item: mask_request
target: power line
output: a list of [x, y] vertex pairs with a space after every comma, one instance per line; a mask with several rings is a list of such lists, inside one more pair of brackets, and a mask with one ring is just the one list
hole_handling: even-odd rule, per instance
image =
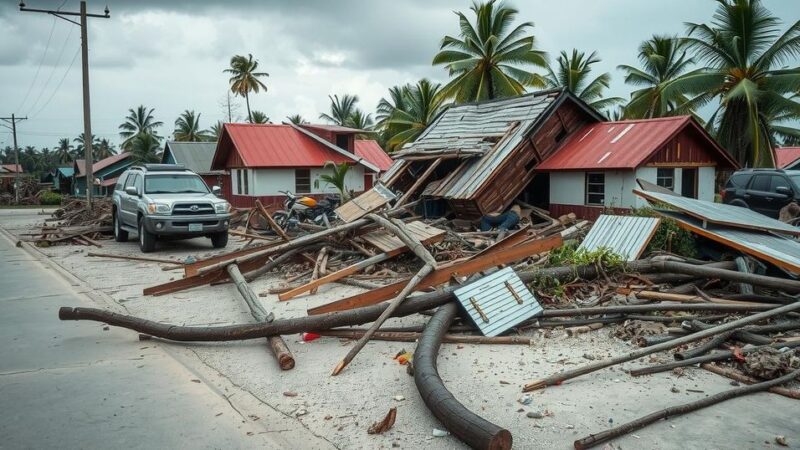
[[33, 119], [46, 108], [59, 90], [62, 84], [69, 73], [76, 60], [78, 55], [80, 51], [80, 47], [78, 47], [71, 61], [64, 74], [51, 94], [43, 106], [38, 109], [32, 116]]
[[27, 100], [31, 92], [34, 85], [38, 78], [41, 68], [46, 57], [56, 24], [56, 18], [53, 16], [53, 20], [45, 48], [45, 49], [40, 60], [34, 76], [28, 89], [22, 101], [15, 110], [19, 111]]
[[47, 88], [61, 61], [70, 39], [73, 33], [74, 29], [70, 27], [56, 62], [52, 69], [39, 94], [34, 102], [28, 110], [27, 113], [28, 115], [37, 106], [39, 101]]

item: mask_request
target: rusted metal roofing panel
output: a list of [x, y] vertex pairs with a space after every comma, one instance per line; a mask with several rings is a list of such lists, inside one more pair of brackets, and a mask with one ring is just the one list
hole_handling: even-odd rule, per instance
[[512, 268], [507, 267], [453, 291], [468, 314], [485, 336], [498, 336], [512, 327], [530, 318], [542, 313], [543, 309]]
[[604, 247], [621, 257], [626, 261], [632, 261], [638, 259], [653, 236], [660, 222], [659, 218], [630, 216], [601, 215], [594, 224], [579, 247], [587, 251], [593, 251]]
[[746, 208], [666, 194], [649, 191], [642, 191], [634, 189], [633, 193], [651, 202], [660, 202], [700, 220], [704, 226], [710, 223], [743, 229], [766, 230], [796, 235], [800, 235], [800, 228], [776, 220]]
[[683, 228], [746, 254], [771, 263], [790, 272], [800, 275], [800, 244], [796, 240], [772, 233], [737, 229], [722, 225], [704, 224], [701, 220], [682, 213], [673, 211], [657, 210], [662, 216], [674, 219]]

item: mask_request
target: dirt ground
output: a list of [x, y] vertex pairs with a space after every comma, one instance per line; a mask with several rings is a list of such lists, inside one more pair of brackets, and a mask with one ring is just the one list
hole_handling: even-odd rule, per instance
[[[341, 375], [333, 378], [330, 373], [352, 342], [327, 337], [305, 344], [299, 335], [284, 336], [297, 361], [294, 370], [281, 371], [262, 340], [237, 343], [179, 344], [156, 342], [188, 366], [219, 387], [248, 420], [257, 421], [267, 411], [276, 411], [337, 448], [413, 448], [444, 449], [465, 447], [453, 436], [433, 437], [433, 428], [444, 428], [427, 410], [405, 368], [392, 359], [400, 350], [414, 351], [414, 343], [370, 342]], [[681, 377], [670, 372], [633, 379], [624, 370], [672, 357], [666, 354], [600, 371], [532, 394], [530, 404], [523, 406], [521, 388], [526, 382], [589, 362], [587, 358], [604, 358], [631, 350], [628, 344], [608, 336], [610, 328], [602, 328], [586, 335], [568, 338], [563, 331], [553, 331], [548, 337], [533, 331], [533, 346], [443, 345], [438, 364], [444, 382], [462, 404], [513, 433], [515, 448], [571, 448], [574, 440], [671, 405], [688, 402], [731, 388], [730, 381], [697, 368], [688, 368]], [[102, 240], [103, 249], [65, 244], [36, 250], [98, 291], [98, 306], [150, 319], [182, 325], [221, 325], [251, 322], [251, 317], [233, 285], [207, 286], [158, 297], [142, 296], [143, 288], [183, 276], [180, 270], [165, 271], [157, 264], [85, 256], [91, 250], [128, 255], [141, 255], [134, 239], [127, 243]], [[800, 446], [800, 429], [796, 403], [784, 397], [763, 393], [729, 401], [691, 414], [659, 422], [613, 442], [607, 448], [659, 449], [760, 448], [777, 447], [775, 436], [785, 435], [790, 446]], [[302, 296], [286, 303], [271, 295], [260, 299], [279, 318], [305, 316], [305, 309], [360, 292], [359, 288], [333, 284], [321, 288], [317, 294]], [[154, 256], [181, 259], [206, 257], [215, 253], [207, 239], [160, 243]], [[1, 210], [0, 226], [12, 233], [28, 232], [45, 218], [34, 210]], [[396, 425], [384, 435], [368, 435], [366, 429], [395, 405], [398, 409]], [[251, 283], [257, 293], [284, 282], [278, 274], [270, 274]], [[423, 316], [389, 320], [385, 326], [424, 324]], [[102, 338], [102, 324], [86, 322], [85, 327], [96, 327], [98, 339]], [[526, 416], [531, 411], [546, 413], [544, 418], [536, 419]], [[243, 245], [232, 236], [227, 251]], [[130, 332], [131, 345], [138, 345], [137, 334]]]

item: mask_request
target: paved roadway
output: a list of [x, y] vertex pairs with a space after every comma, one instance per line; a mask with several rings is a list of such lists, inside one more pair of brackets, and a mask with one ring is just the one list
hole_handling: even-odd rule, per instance
[[96, 306], [52, 268], [40, 262], [23, 249], [14, 247], [4, 233], [0, 232], [0, 412], [0, 449], [41, 448], [278, 448], [283, 446], [255, 426], [244, 421], [220, 393], [215, 391], [196, 375], [151, 343], [137, 341], [133, 333], [117, 329], [103, 330], [102, 324], [85, 322], [61, 322], [56, 318], [59, 306]]

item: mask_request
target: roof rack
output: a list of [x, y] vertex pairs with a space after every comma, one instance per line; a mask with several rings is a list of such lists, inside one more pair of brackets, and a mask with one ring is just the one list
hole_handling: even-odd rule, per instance
[[167, 171], [190, 171], [182, 164], [146, 164], [142, 165], [132, 166], [131, 169], [145, 170], [150, 172]]

